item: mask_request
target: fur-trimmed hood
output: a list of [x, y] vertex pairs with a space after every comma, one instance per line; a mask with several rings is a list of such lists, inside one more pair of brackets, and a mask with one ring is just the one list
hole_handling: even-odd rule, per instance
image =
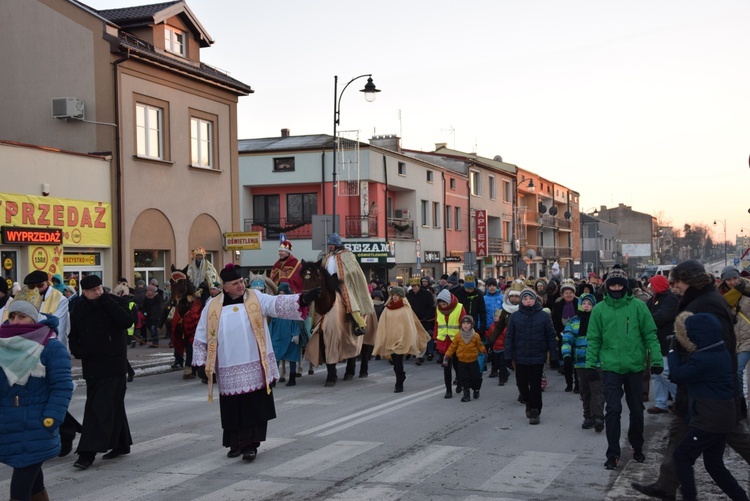
[[695, 260], [688, 260], [677, 265], [670, 273], [669, 280], [672, 281], [681, 281], [694, 288], [701, 289], [707, 285], [715, 282], [714, 277], [710, 274], [706, 272], [704, 266], [699, 262]]
[[721, 323], [715, 315], [707, 313], [693, 313], [686, 311], [681, 313], [676, 317], [674, 325], [675, 335], [680, 344], [690, 353], [699, 351], [716, 346], [723, 349], [724, 347], [722, 336], [723, 330]]

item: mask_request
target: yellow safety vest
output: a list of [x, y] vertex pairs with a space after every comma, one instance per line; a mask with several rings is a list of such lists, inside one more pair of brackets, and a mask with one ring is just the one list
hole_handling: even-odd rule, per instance
[[457, 335], [460, 329], [461, 311], [462, 309], [460, 304], [457, 304], [453, 311], [449, 314], [447, 325], [445, 322], [445, 315], [438, 309], [436, 318], [438, 326], [437, 333], [437, 339], [440, 341], [444, 341], [449, 336], [452, 340]]
[[[135, 323], [134, 323], [127, 329], [127, 333], [128, 337], [132, 337], [134, 334], [135, 327]], [[133, 307], [134, 307], [136, 303], [134, 301], [130, 301], [128, 307], [129, 305], [129, 310], [132, 314]]]

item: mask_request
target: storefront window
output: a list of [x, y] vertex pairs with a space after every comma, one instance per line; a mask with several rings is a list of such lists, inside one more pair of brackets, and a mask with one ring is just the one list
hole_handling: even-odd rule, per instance
[[[80, 283], [81, 279], [89, 275], [95, 275], [103, 279], [102, 264], [102, 252], [65, 252], [63, 255], [63, 284], [72, 286], [80, 295]], [[111, 287], [112, 284], [103, 283], [104, 286]]]
[[157, 250], [137, 250], [134, 255], [134, 272], [132, 286], [139, 280], [144, 280], [147, 285], [152, 278], [156, 278], [159, 283], [159, 287], [162, 288], [165, 282], [166, 275], [165, 260], [166, 251]]

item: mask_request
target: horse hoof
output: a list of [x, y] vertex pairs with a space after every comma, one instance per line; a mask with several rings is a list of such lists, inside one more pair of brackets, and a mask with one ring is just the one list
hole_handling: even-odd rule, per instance
[[351, 381], [353, 379], [354, 375], [352, 374], [345, 374], [343, 380], [346, 381]]
[[324, 387], [334, 387], [336, 383], [335, 381], [326, 381], [324, 385]]
[[308, 375], [313, 375], [314, 373], [314, 369], [310, 368], [308, 371]]

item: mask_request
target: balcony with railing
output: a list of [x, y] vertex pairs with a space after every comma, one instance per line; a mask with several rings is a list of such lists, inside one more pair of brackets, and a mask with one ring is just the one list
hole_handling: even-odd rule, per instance
[[414, 239], [414, 220], [403, 218], [388, 218], [386, 227], [387, 231], [387, 240], [403, 240]]
[[345, 234], [346, 238], [373, 238], [377, 237], [378, 221], [377, 216], [346, 216], [345, 221]]
[[510, 242], [505, 241], [501, 238], [487, 238], [488, 248], [488, 253], [491, 255], [510, 254], [511, 250]]
[[280, 218], [262, 218], [260, 219], [245, 219], [243, 223], [244, 231], [257, 231], [261, 232], [263, 240], [278, 238], [280, 234], [284, 233], [288, 239], [294, 240], [303, 239], [312, 239], [312, 222], [298, 219]]
[[572, 249], [567, 247], [541, 246], [537, 248], [539, 256], [545, 259], [566, 258], [572, 257]]

